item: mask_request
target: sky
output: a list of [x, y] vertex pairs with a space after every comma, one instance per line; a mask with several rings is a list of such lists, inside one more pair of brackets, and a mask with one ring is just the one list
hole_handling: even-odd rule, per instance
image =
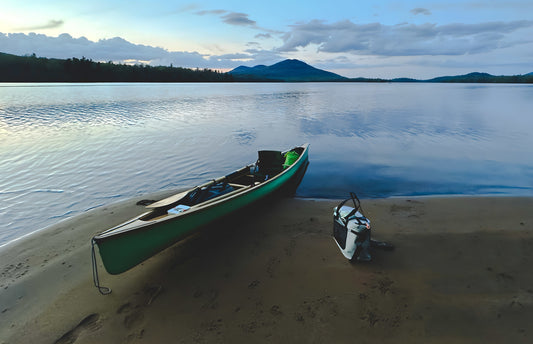
[[285, 59], [299, 59], [315, 67], [337, 73], [347, 77], [390, 78], [407, 77], [421, 79], [474, 72], [485, 72], [495, 75], [515, 75], [533, 73], [533, 0], [453, 0], [395, 1], [389, 0], [359, 1], [355, 0], [303, 1], [274, 0], [264, 1], [221, 0], [215, 1], [132, 0], [124, 1], [99, 0], [83, 1], [61, 0], [2, 0], [0, 15], [0, 52], [54, 58], [86, 57], [95, 61], [214, 69], [226, 71], [239, 66], [271, 65]]

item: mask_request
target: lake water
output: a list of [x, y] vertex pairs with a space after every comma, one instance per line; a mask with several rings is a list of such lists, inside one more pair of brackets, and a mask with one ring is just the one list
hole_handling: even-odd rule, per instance
[[256, 151], [262, 149], [286, 149], [306, 142], [310, 143], [310, 167], [296, 195], [300, 197], [344, 198], [353, 190], [362, 198], [422, 195], [533, 195], [533, 85], [318, 83], [138, 84], [114, 84], [0, 84], [0, 245], [14, 239], [90, 209], [134, 196], [161, 190], [192, 186], [222, 175], [256, 159]]

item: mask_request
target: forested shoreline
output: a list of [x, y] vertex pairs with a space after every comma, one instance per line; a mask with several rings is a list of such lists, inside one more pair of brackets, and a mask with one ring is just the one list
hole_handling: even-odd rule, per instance
[[157, 66], [116, 64], [112, 62], [95, 62], [84, 57], [80, 58], [59, 59], [38, 57], [34, 54], [30, 56], [22, 56], [0, 53], [0, 82], [226, 82], [233, 81], [233, 77], [229, 74], [207, 69], [192, 69], [169, 66]]

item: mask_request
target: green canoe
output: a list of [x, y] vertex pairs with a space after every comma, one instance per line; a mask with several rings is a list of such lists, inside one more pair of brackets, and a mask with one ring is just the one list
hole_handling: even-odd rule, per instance
[[273, 194], [294, 192], [305, 174], [308, 163], [308, 143], [283, 153], [278, 151], [259, 151], [259, 160], [225, 176], [148, 205], [145, 213], [99, 234], [92, 239], [94, 254], [94, 245], [97, 246], [106, 271], [111, 274], [119, 274], [126, 271], [187, 236], [193, 234], [196, 229]]

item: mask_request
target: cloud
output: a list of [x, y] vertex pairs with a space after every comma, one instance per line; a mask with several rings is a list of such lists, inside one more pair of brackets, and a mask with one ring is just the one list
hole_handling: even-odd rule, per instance
[[234, 68], [240, 65], [245, 61], [250, 61], [254, 64], [272, 64], [286, 58], [276, 51], [257, 49], [258, 45], [249, 45], [247, 50], [230, 54], [210, 55], [201, 54], [197, 52], [169, 51], [163, 48], [132, 43], [122, 38], [118, 37], [96, 41], [92, 41], [84, 37], [75, 38], [65, 33], [55, 37], [33, 33], [26, 34], [22, 33], [13, 33], [5, 34], [0, 32], [0, 46], [3, 52], [18, 55], [30, 55], [34, 53], [41, 57], [66, 59], [74, 57], [79, 58], [84, 57], [93, 61], [135, 64], [164, 65], [172, 65], [187, 68], [201, 68], [224, 69]]
[[188, 3], [190, 4], [185, 4], [179, 7], [175, 12], [176, 13], [180, 13], [193, 11], [199, 8], [199, 5], [194, 3]]
[[52, 37], [41, 34], [32, 33], [28, 34], [20, 33], [14, 33], [6, 34], [0, 33], [0, 44], [3, 52], [18, 55], [29, 55], [34, 53], [38, 56], [53, 58], [61, 58], [84, 57], [97, 61], [111, 61], [119, 63], [145, 63], [153, 65], [171, 65], [194, 68], [217, 68], [216, 64], [209, 61], [208, 57], [197, 52], [172, 52], [162, 48], [131, 43], [119, 37], [104, 39], [94, 42], [84, 37], [74, 38], [68, 34], [62, 34], [57, 37]]
[[211, 15], [215, 15], [220, 16], [221, 20], [225, 23], [230, 25], [256, 27], [256, 21], [249, 19], [249, 15], [244, 13], [227, 11], [222, 9], [216, 10], [204, 10], [195, 12], [195, 14], [200, 16]]
[[262, 34], [258, 34], [254, 36], [255, 38], [262, 39], [268, 39], [272, 38], [272, 35], [268, 33], [260, 33]]
[[219, 17], [222, 22], [229, 25], [242, 27], [246, 27], [254, 30], [261, 31], [264, 33], [257, 34], [254, 38], [263, 39], [269, 39], [274, 37], [272, 35], [279, 36], [285, 33], [278, 30], [274, 30], [267, 28], [259, 26], [255, 20], [250, 19], [250, 15], [245, 13], [239, 12], [235, 12], [222, 9], [216, 9], [214, 10], [203, 10], [194, 12], [194, 14], [201, 16], [212, 15]]
[[256, 22], [252, 20], [248, 19], [249, 15], [244, 13], [231, 12], [227, 14], [226, 14], [221, 17], [223, 21], [224, 22], [231, 25], [242, 26], [249, 26], [254, 27], [256, 26]]
[[386, 25], [378, 23], [362, 24], [355, 24], [348, 20], [330, 24], [317, 20], [292, 26], [290, 31], [283, 35], [283, 45], [277, 49], [281, 52], [292, 52], [302, 48], [315, 45], [320, 52], [339, 53], [349, 53], [363, 55], [396, 56], [441, 55], [455, 55], [474, 54], [491, 51], [499, 48], [533, 42], [533, 37], [525, 40], [513, 40], [510, 36], [519, 30], [533, 27], [533, 21], [526, 20], [509, 22], [490, 22], [475, 24], [454, 24], [440, 25], [427, 23], [419, 25], [412, 24]]
[[64, 24], [64, 20], [49, 20], [48, 23], [42, 25], [38, 25], [26, 27], [19, 28], [16, 30], [21, 31], [30, 31], [34, 30], [51, 29], [60, 27]]
[[233, 54], [228, 54], [212, 56], [211, 55], [210, 59], [227, 60], [234, 60], [249, 59], [250, 57], [250, 55], [241, 53], [235, 53]]
[[217, 15], [221, 15], [226, 13], [229, 11], [223, 10], [201, 10], [203, 11], [198, 11], [194, 13], [201, 16], [208, 15], [212, 15], [210, 14]]
[[410, 12], [415, 15], [421, 14], [426, 15], [431, 15], [431, 11], [427, 10], [429, 9], [421, 8], [415, 8], [410, 11]]
[[287, 58], [287, 57], [274, 50], [268, 50], [260, 49], [250, 48], [245, 50], [245, 53], [249, 54], [249, 60], [253, 61], [253, 65], [263, 64], [264, 65], [270, 65], [279, 62], [279, 61]]

